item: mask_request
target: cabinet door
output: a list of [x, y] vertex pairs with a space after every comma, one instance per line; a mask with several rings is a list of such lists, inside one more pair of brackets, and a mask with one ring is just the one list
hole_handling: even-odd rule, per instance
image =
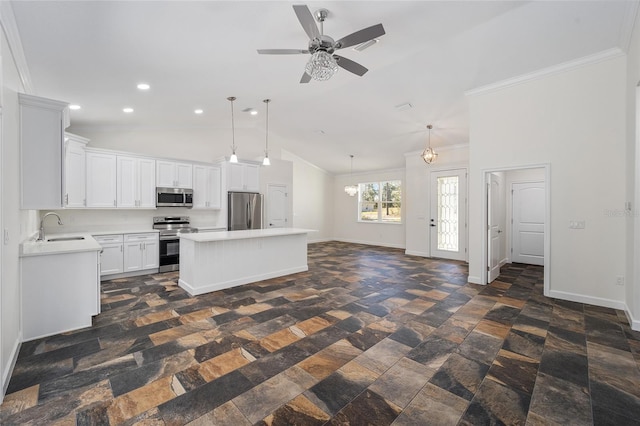
[[124, 272], [128, 272], [141, 270], [143, 262], [142, 261], [142, 242], [137, 241], [124, 242]]
[[221, 209], [221, 169], [218, 167], [209, 167], [208, 191], [209, 197], [209, 202], [208, 207], [214, 209]]
[[158, 160], [156, 163], [156, 186], [161, 187], [175, 187], [176, 183], [175, 168], [175, 162], [163, 161]]
[[208, 167], [200, 165], [194, 165], [193, 168], [193, 208], [198, 209], [207, 208], [209, 200], [208, 195]]
[[144, 269], [159, 268], [159, 242], [157, 238], [143, 242], [143, 261], [142, 268]]
[[102, 244], [102, 251], [100, 263], [100, 275], [106, 275], [119, 273], [123, 272], [123, 243], [118, 243], [116, 244]]
[[122, 208], [132, 208], [137, 207], [137, 161], [135, 158], [119, 156], [117, 158], [117, 207]]
[[116, 156], [111, 154], [98, 153], [94, 152], [87, 152], [86, 157], [86, 169], [87, 179], [86, 183], [87, 201], [87, 207], [116, 207], [116, 184], [117, 180], [116, 175]]
[[259, 182], [259, 166], [252, 164], [244, 164], [244, 190], [252, 192], [259, 192], [260, 187]]
[[245, 190], [244, 185], [244, 165], [239, 163], [229, 163], [228, 166], [228, 191], [241, 191]]
[[176, 187], [182, 188], [186, 188], [191, 189], [193, 186], [192, 177], [192, 173], [193, 173], [191, 164], [183, 163], [175, 163], [175, 167]]
[[138, 159], [138, 183], [139, 187], [138, 202], [138, 207], [143, 208], [155, 208], [156, 186], [156, 172], [155, 174], [156, 162], [152, 159]]
[[86, 178], [85, 174], [86, 162], [84, 145], [69, 141], [66, 146], [65, 159], [65, 207], [70, 208], [80, 208], [85, 207], [85, 198]]

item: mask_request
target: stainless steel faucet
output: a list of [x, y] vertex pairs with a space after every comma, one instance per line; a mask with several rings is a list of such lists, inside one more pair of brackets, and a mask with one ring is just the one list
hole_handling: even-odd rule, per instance
[[57, 213], [53, 212], [47, 212], [42, 218], [40, 224], [39, 234], [37, 240], [38, 241], [44, 241], [45, 239], [44, 222], [45, 218], [51, 215], [53, 215], [57, 217], [58, 221], [58, 225], [63, 225], [63, 223], [60, 217]]

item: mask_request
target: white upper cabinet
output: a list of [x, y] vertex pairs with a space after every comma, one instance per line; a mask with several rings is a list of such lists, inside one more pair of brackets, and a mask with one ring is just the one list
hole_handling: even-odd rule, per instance
[[170, 161], [158, 160], [156, 162], [156, 187], [162, 187], [185, 188], [191, 189], [193, 187], [192, 176], [192, 164], [188, 163], [174, 162]]
[[21, 193], [21, 209], [58, 209], [63, 207], [64, 187], [64, 129], [69, 126], [68, 104], [57, 101], [19, 93], [19, 104], [20, 123]]
[[199, 165], [193, 165], [193, 208], [200, 209], [220, 209], [221, 205], [221, 171], [219, 167]]
[[155, 208], [155, 160], [146, 158], [123, 156], [117, 155], [117, 207], [122, 208]]
[[227, 190], [232, 191], [259, 192], [260, 187], [259, 184], [259, 166], [255, 164], [243, 163], [228, 163], [227, 166], [228, 173], [227, 178], [228, 183]]
[[85, 148], [89, 140], [69, 133], [65, 133], [65, 189], [64, 204], [65, 208], [83, 208], [86, 204], [86, 165]]
[[117, 207], [116, 188], [117, 178], [116, 180], [117, 170], [116, 155], [100, 152], [95, 152], [86, 150], [86, 174], [87, 178], [86, 183], [86, 206], [97, 208], [113, 208]]

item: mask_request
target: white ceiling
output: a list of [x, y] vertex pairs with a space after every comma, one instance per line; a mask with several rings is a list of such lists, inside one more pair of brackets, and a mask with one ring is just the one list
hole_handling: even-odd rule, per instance
[[[429, 123], [433, 124], [432, 141], [434, 148], [469, 143], [468, 112], [465, 91], [614, 48], [626, 49], [636, 8], [635, 1], [485, 1], [331, 1], [306, 3], [312, 11], [325, 7], [330, 13], [323, 31], [335, 39], [380, 22], [387, 31], [378, 44], [362, 52], [346, 49], [337, 52], [371, 70], [361, 78], [341, 69], [330, 81], [299, 84], [308, 55], [269, 56], [256, 54], [256, 48], [306, 48], [308, 40], [291, 6], [302, 2], [278, 1], [161, 1], [21, 1], [12, 3], [35, 94], [82, 105], [82, 110], [72, 112], [72, 128], [154, 129], [207, 128], [215, 135], [230, 129], [230, 107], [226, 97], [235, 95], [236, 128], [264, 129], [264, 98], [270, 98], [270, 143], [288, 150], [330, 172], [349, 173], [349, 154], [355, 154], [354, 171], [404, 167], [404, 153], [423, 150]], [[244, 158], [261, 157], [262, 141], [238, 143]], [[134, 85], [142, 81], [152, 84], [150, 92], [139, 92]], [[240, 111], [245, 108], [257, 108], [261, 114], [254, 118]], [[394, 107], [409, 102], [414, 108], [400, 112]], [[123, 106], [135, 107], [135, 114], [124, 115]], [[193, 113], [195, 107], [206, 110], [200, 117]], [[231, 141], [220, 141], [226, 150]]]

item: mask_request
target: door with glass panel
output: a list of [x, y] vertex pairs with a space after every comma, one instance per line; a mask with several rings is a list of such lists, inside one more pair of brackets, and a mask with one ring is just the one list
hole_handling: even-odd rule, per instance
[[431, 172], [431, 214], [429, 223], [430, 245], [430, 256], [434, 257], [457, 260], [466, 260], [466, 243], [467, 239], [466, 230], [466, 222], [467, 176], [466, 169], [457, 169], [455, 170]]

